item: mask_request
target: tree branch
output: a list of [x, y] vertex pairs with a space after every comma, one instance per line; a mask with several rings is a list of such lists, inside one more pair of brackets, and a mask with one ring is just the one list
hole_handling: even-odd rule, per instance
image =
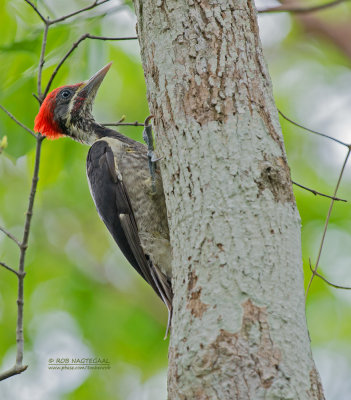
[[20, 126], [28, 132], [34, 137], [36, 137], [35, 133], [29, 128], [22, 123], [16, 118], [6, 109], [0, 104], [0, 109], [1, 109], [14, 121]]
[[13, 241], [17, 244], [18, 247], [21, 247], [21, 244], [17, 238], [4, 228], [0, 226], [0, 231], [1, 231]]
[[19, 277], [19, 275], [17, 271], [11, 267], [9, 266], [5, 263], [0, 261], [0, 265], [6, 269], [13, 273], [18, 277]]
[[52, 83], [59, 70], [68, 57], [69, 57], [78, 46], [81, 42], [87, 39], [100, 40], [134, 40], [138, 38], [136, 37], [111, 37], [95, 36], [91, 35], [87, 33], [83, 35], [74, 43], [73, 44], [71, 48], [64, 56], [58, 64], [50, 78], [42, 97], [45, 97], [48, 93], [50, 89]]
[[[100, 12], [97, 12], [93, 15], [88, 17], [84, 17], [84, 20], [87, 21], [98, 18], [104, 17], [107, 15], [111, 16], [113, 14], [120, 11], [125, 9], [129, 10], [129, 7], [125, 4], [120, 4], [120, 5], [113, 7], [107, 9]], [[69, 24], [73, 24], [80, 20], [81, 20], [79, 16], [68, 22]]]
[[[36, 149], [35, 162], [31, 188], [26, 216], [23, 238], [20, 247], [20, 258], [18, 272], [7, 266], [5, 268], [9, 269], [18, 276], [17, 316], [16, 339], [17, 346], [16, 357], [16, 363], [14, 367], [0, 375], [0, 380], [5, 379], [13, 375], [23, 372], [28, 367], [23, 365], [23, 350], [24, 346], [23, 327], [23, 317], [24, 295], [24, 285], [25, 269], [24, 271], [25, 263], [25, 258], [27, 249], [33, 211], [34, 201], [38, 182], [41, 148], [42, 143], [45, 137], [44, 137], [39, 134], [36, 138]], [[0, 264], [4, 266], [3, 263]]]
[[19, 267], [19, 271], [23, 272], [25, 253], [27, 248], [32, 216], [33, 212], [34, 201], [37, 187], [39, 172], [41, 149], [42, 142], [46, 138], [40, 134], [38, 134], [37, 139], [36, 148], [35, 163], [34, 168], [31, 188], [26, 216], [24, 232], [23, 237], [21, 244], [21, 254]]
[[83, 12], [86, 11], [90, 10], [111, 0], [103, 0], [99, 2], [97, 1], [99, 0], [95, 0], [91, 5], [66, 15], [53, 20], [48, 19], [50, 18], [45, 18], [40, 12], [36, 6], [29, 0], [25, 0], [33, 9], [44, 23], [45, 25], [49, 27], [49, 26], [63, 21], [67, 19]]
[[100, 125], [107, 126], [138, 126], [136, 127], [144, 126], [144, 123], [140, 123], [137, 121], [130, 123], [119, 122], [111, 123], [104, 123]]
[[64, 16], [51, 21], [50, 20], [50, 25], [60, 22], [61, 22], [67, 19], [83, 12], [86, 11], [90, 10], [111, 0], [103, 0], [99, 2], [97, 0], [89, 6], [86, 7], [71, 13]]
[[[184, 2], [184, 6], [173, 10], [171, 19], [167, 8], [155, 6], [153, 0], [134, 0], [150, 112], [155, 115], [158, 146], [161, 154], [170, 154], [169, 160], [160, 162], [169, 222], [172, 252], [172, 282], [174, 309], [169, 350], [168, 399], [191, 398], [227, 399], [259, 398], [262, 393], [270, 393], [272, 388], [279, 384], [279, 393], [294, 388], [294, 398], [305, 397], [322, 400], [323, 395], [310, 352], [301, 293], [300, 246], [291, 246], [300, 237], [300, 223], [291, 188], [287, 187], [275, 200], [288, 199], [284, 213], [275, 206], [273, 196], [252, 196], [252, 177], [246, 176], [247, 164], [261, 170], [262, 157], [269, 159], [272, 149], [269, 143], [264, 149], [260, 137], [268, 137], [264, 120], [277, 121], [277, 116], [269, 105], [273, 102], [272, 90], [266, 86], [269, 79], [259, 43], [253, 1], [241, 2], [241, 11], [234, 20], [230, 18], [222, 21], [223, 34], [210, 42], [200, 40], [210, 26], [217, 23], [219, 9], [223, 14], [232, 12], [232, 3], [216, 0], [209, 2]], [[213, 59], [219, 59], [218, 50], [224, 40], [228, 44], [220, 55], [222, 61], [213, 76], [214, 83], [209, 86], [207, 74], [193, 75], [199, 64], [210, 65]], [[261, 118], [262, 124], [255, 124], [255, 133], [249, 143], [242, 135], [230, 135], [233, 124], [237, 132], [248, 132], [248, 125], [256, 118]], [[273, 257], [283, 258], [290, 275], [284, 274], [284, 291], [273, 291], [282, 287], [278, 261], [273, 263]], [[251, 112], [252, 95], [260, 99], [262, 114], [255, 117]], [[284, 149], [282, 144], [279, 167], [290, 180]], [[264, 326], [272, 315], [282, 322], [265, 333]], [[228, 85], [232, 90], [222, 96], [212, 90], [213, 85]], [[286, 310], [282, 310], [282, 303], [292, 304], [286, 293], [292, 293], [294, 304], [288, 310], [291, 320], [287, 323]], [[301, 384], [306, 373], [315, 376], [313, 394], [309, 380], [304, 388]], [[259, 193], [266, 188], [273, 191], [262, 178], [253, 189]], [[245, 95], [235, 96], [241, 90], [232, 84], [239, 79], [247, 89]], [[266, 237], [260, 228], [268, 222], [275, 226]], [[254, 344], [246, 335], [253, 326], [258, 332]], [[294, 368], [287, 378], [275, 373], [282, 368]], [[183, 35], [196, 39], [179, 44], [173, 39]], [[236, 147], [244, 154], [245, 162], [239, 156], [226, 149]], [[299, 349], [301, 365], [296, 369], [296, 351], [292, 353], [291, 348]], [[155, 24], [149, 24], [151, 20], [165, 22], [162, 30]], [[157, 85], [157, 81], [172, 82], [172, 85]], [[227, 146], [218, 146], [218, 134], [221, 140]], [[247, 76], [247, 69], [255, 77], [254, 81]], [[285, 349], [280, 338], [288, 338]], [[267, 359], [276, 359], [267, 368]], [[281, 140], [281, 131], [275, 130], [277, 137]], [[174, 58], [181, 59], [182, 63], [171, 62]], [[194, 185], [194, 176], [202, 178]], [[274, 355], [279, 347], [279, 361]], [[242, 111], [241, 115], [235, 112], [239, 106]], [[240, 63], [235, 57], [240, 51]], [[266, 239], [272, 247], [267, 250]], [[219, 200], [218, 193], [226, 193]], [[183, 26], [174, 21], [185, 21]], [[163, 35], [167, 28], [171, 34]], [[256, 263], [259, 256], [263, 263]], [[187, 148], [182, 152], [173, 150]], [[301, 376], [292, 378], [296, 372]], [[248, 205], [247, 196], [252, 200]]]
[[42, 77], [42, 70], [45, 62], [44, 58], [45, 54], [47, 39], [48, 32], [49, 28], [49, 24], [46, 22], [45, 24], [41, 49], [41, 51], [38, 69], [37, 89], [37, 92], [40, 103], [41, 103], [42, 99], [41, 83]]
[[294, 181], [292, 181], [293, 184], [308, 191], [309, 191], [315, 195], [318, 195], [338, 201], [347, 202], [347, 200], [331, 196], [324, 194], [315, 190], [302, 185]]
[[[325, 224], [320, 245], [315, 266], [312, 273], [306, 292], [306, 298], [315, 275], [316, 275], [319, 264], [320, 259], [323, 247], [327, 229], [329, 222], [334, 203], [334, 199], [332, 199], [330, 205], [325, 223]], [[351, 152], [351, 146], [349, 146], [349, 149], [346, 156], [341, 170], [339, 176], [334, 192], [334, 197], [336, 197], [337, 192], [339, 188], [342, 177], [348, 160]]]
[[28, 0], [23, 0], [28, 4], [29, 4], [41, 19], [46, 25], [48, 21], [41, 13], [40, 13], [38, 9], [32, 2]]
[[335, 284], [329, 281], [324, 277], [318, 273], [316, 272], [314, 275], [318, 277], [324, 281], [324, 282], [333, 287], [339, 289], [347, 290], [351, 290], [351, 287], [348, 287]]
[[301, 14], [297, 16], [297, 19], [309, 34], [313, 35], [313, 36], [325, 38], [333, 44], [340, 50], [349, 58], [351, 58], [351, 43], [349, 39], [351, 32], [351, 26], [348, 20], [343, 22], [339, 19], [334, 21], [334, 19], [322, 19], [313, 14]]
[[346, 143], [335, 138], [320, 132], [313, 130], [302, 125], [296, 122], [289, 118], [278, 109], [279, 114], [286, 120], [296, 126], [304, 130], [320, 136], [324, 137], [342, 145], [346, 147], [348, 147], [350, 146]]
[[8, 370], [3, 372], [4, 373], [0, 373], [0, 381], [8, 378], [17, 374], [19, 374], [25, 371], [28, 367], [27, 365], [22, 366], [18, 367], [16, 365], [14, 366]]
[[314, 275], [318, 277], [324, 281], [324, 282], [333, 287], [338, 289], [351, 290], [351, 287], [343, 286], [335, 284], [331, 282], [321, 275], [313, 270], [311, 263], [311, 259], [309, 259], [309, 263], [310, 269]]
[[140, 123], [137, 121], [136, 121], [132, 123], [126, 123], [124, 122], [126, 117], [124, 114], [117, 122], [111, 123], [103, 123], [100, 125], [107, 126], [145, 126], [145, 123]]
[[317, 5], [316, 6], [304, 7], [290, 6], [282, 5], [274, 7], [265, 8], [265, 9], [258, 10], [258, 13], [271, 13], [284, 12], [299, 13], [299, 14], [315, 12], [327, 9], [349, 1], [350, 0], [335, 0], [328, 3]]
[[97, 40], [110, 41], [119, 41], [130, 40], [134, 40], [138, 39], [137, 36], [125, 37], [114, 37], [96, 36], [88, 34], [88, 38], [91, 39]]
[[25, 259], [30, 231], [33, 212], [34, 201], [39, 177], [39, 171], [41, 148], [42, 143], [45, 137], [38, 134], [36, 137], [36, 151], [34, 168], [31, 187], [26, 215], [23, 238], [21, 243], [12, 235], [4, 229], [0, 228], [3, 232], [18, 244], [20, 248], [20, 254], [19, 267], [17, 271], [0, 261], [1, 266], [15, 274], [18, 278], [17, 314], [16, 337], [17, 350], [16, 351], [16, 363], [12, 368], [0, 374], [0, 381], [27, 370], [27, 366], [23, 364], [23, 350], [24, 346], [23, 327], [24, 286], [25, 270]]
[[[35, 196], [39, 177], [39, 171], [42, 141], [46, 138], [39, 133], [37, 135], [30, 129], [20, 122], [8, 111], [4, 107], [0, 105], [1, 109], [20, 126], [36, 138], [36, 148], [34, 168], [25, 221], [22, 242], [20, 242], [9, 232], [0, 226], [0, 230], [3, 232], [19, 246], [20, 250], [20, 255], [18, 271], [10, 267], [3, 262], [0, 262], [0, 266], [15, 274], [18, 278], [17, 314], [16, 337], [17, 350], [16, 351], [16, 361], [14, 366], [8, 370], [0, 374], [0, 381], [27, 370], [27, 366], [23, 364], [23, 351], [24, 347], [23, 326], [24, 291], [25, 265], [26, 251], [27, 251], [32, 219]], [[49, 27], [54, 24], [65, 20], [73, 16], [105, 3], [110, 0], [95, 1], [89, 6], [67, 15], [51, 21], [43, 16], [35, 5], [29, 0], [25, 0], [34, 10], [44, 23], [44, 30], [40, 56], [38, 69], [37, 94], [33, 96], [41, 103], [43, 99], [47, 94], [51, 84], [59, 69], [65, 61], [78, 45], [82, 41], [88, 38], [98, 40], [127, 40], [136, 39], [136, 37], [122, 38], [112, 38], [99, 36], [95, 36], [88, 34], [83, 35], [72, 47], [66, 54], [55, 69], [42, 95], [41, 89], [42, 73], [45, 60], [45, 53]]]

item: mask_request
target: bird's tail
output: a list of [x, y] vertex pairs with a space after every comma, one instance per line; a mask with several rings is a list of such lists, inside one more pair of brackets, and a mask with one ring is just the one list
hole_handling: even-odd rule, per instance
[[171, 286], [171, 282], [167, 278], [158, 268], [151, 264], [150, 272], [151, 270], [152, 277], [158, 289], [159, 294], [166, 306], [168, 310], [168, 318], [166, 331], [164, 339], [165, 340], [167, 339], [171, 326], [172, 314], [173, 310], [172, 305], [173, 294]]

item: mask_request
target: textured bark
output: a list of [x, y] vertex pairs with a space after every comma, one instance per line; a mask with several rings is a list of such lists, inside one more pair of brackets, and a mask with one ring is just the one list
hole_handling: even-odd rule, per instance
[[252, 1], [214, 0], [135, 0], [139, 37], [147, 86], [150, 111], [154, 115], [158, 154], [162, 159], [161, 165], [169, 219], [173, 259], [174, 312], [169, 352], [168, 399], [324, 399], [321, 384], [312, 358], [305, 317], [300, 235], [300, 221], [293, 194], [287, 162], [270, 80], [264, 60], [258, 34], [255, 9]]

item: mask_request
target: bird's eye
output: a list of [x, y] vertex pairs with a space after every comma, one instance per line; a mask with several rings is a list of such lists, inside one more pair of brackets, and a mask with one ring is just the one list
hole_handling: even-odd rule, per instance
[[71, 96], [71, 92], [68, 90], [63, 90], [61, 93], [61, 97], [65, 99], [69, 98]]

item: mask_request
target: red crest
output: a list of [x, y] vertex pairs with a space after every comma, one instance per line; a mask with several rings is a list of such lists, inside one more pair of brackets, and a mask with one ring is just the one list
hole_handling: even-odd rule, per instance
[[64, 136], [58, 124], [55, 120], [54, 116], [55, 116], [54, 112], [56, 105], [57, 96], [60, 91], [65, 87], [72, 88], [81, 85], [81, 83], [77, 84], [68, 86], [62, 86], [57, 88], [48, 94], [44, 100], [37, 115], [35, 119], [34, 127], [34, 131], [46, 136], [50, 139], [56, 139], [60, 137]]
[[54, 119], [54, 111], [56, 103], [56, 97], [61, 87], [54, 90], [47, 95], [43, 102], [37, 115], [35, 119], [34, 130], [51, 139], [56, 139], [63, 136], [60, 132], [60, 128]]

